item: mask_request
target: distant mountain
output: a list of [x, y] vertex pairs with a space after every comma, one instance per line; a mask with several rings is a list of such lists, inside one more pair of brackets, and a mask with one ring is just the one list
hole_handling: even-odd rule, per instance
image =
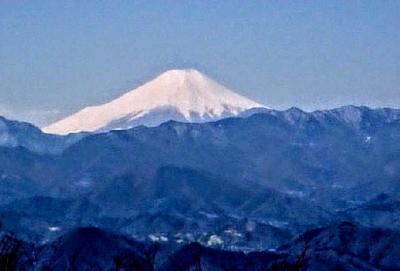
[[72, 115], [43, 129], [46, 133], [65, 134], [86, 131], [94, 132], [126, 129], [141, 125], [150, 126], [156, 126], [164, 122], [171, 120], [186, 122], [203, 122], [216, 120], [237, 115], [247, 109], [264, 106], [260, 104], [243, 97], [219, 84], [198, 71], [191, 69], [186, 70], [172, 70], [165, 72], [149, 82], [137, 88], [106, 104], [88, 107]]
[[84, 134], [77, 134], [64, 137], [55, 135], [45, 134], [38, 128], [33, 125], [28, 123], [8, 120], [0, 116], [0, 147], [11, 147], [9, 148], [21, 147], [25, 148], [33, 152], [46, 154], [50, 153], [55, 155], [60, 153], [69, 146], [76, 142], [84, 136]]

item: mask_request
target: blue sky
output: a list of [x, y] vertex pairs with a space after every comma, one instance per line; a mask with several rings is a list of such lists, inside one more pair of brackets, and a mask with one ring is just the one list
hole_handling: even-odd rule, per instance
[[172, 68], [196, 68], [230, 88], [271, 107], [280, 109], [295, 106], [308, 110], [334, 107], [346, 104], [362, 104], [376, 107], [381, 106], [400, 107], [400, 1], [13, 1], [0, 1], [0, 114], [13, 118], [31, 121], [39, 125], [48, 123], [90, 104], [103, 103], [142, 83], [163, 71]]

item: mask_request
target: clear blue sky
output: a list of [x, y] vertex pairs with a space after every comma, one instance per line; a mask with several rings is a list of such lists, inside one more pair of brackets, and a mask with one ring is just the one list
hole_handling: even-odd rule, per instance
[[10, 117], [32, 121], [39, 125], [45, 124], [87, 105], [102, 103], [117, 96], [166, 69], [194, 67], [238, 92], [274, 108], [284, 108], [295, 106], [308, 110], [333, 107], [345, 104], [400, 107], [400, 1], [197, 1], [19, 1], [5, 0], [0, 2], [0, 114]]

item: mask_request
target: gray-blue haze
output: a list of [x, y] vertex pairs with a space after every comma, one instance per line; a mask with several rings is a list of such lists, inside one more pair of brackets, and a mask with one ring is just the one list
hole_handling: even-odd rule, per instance
[[196, 68], [242, 94], [274, 108], [284, 108], [295, 106], [308, 110], [334, 107], [345, 104], [362, 104], [376, 107], [381, 106], [400, 107], [400, 1], [317, 1], [313, 2], [293, 1], [228, 1], [111, 1], [3, 1], [0, 5], [0, 115], [31, 121], [39, 125], [48, 123], [87, 105], [105, 102], [140, 84], [166, 69], [192, 67]]

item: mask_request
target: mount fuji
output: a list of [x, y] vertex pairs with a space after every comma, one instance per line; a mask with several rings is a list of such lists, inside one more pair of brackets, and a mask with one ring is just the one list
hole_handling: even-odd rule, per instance
[[102, 132], [113, 130], [128, 129], [140, 125], [155, 126], [170, 120], [185, 122], [204, 122], [218, 120], [223, 118], [235, 116], [249, 109], [256, 108], [266, 108], [262, 105], [242, 96], [228, 89], [193, 68], [183, 70], [170, 70], [163, 73], [154, 79], [108, 103], [101, 105], [87, 107], [78, 112], [43, 129], [45, 133], [60, 134], [65, 134], [83, 132]]

